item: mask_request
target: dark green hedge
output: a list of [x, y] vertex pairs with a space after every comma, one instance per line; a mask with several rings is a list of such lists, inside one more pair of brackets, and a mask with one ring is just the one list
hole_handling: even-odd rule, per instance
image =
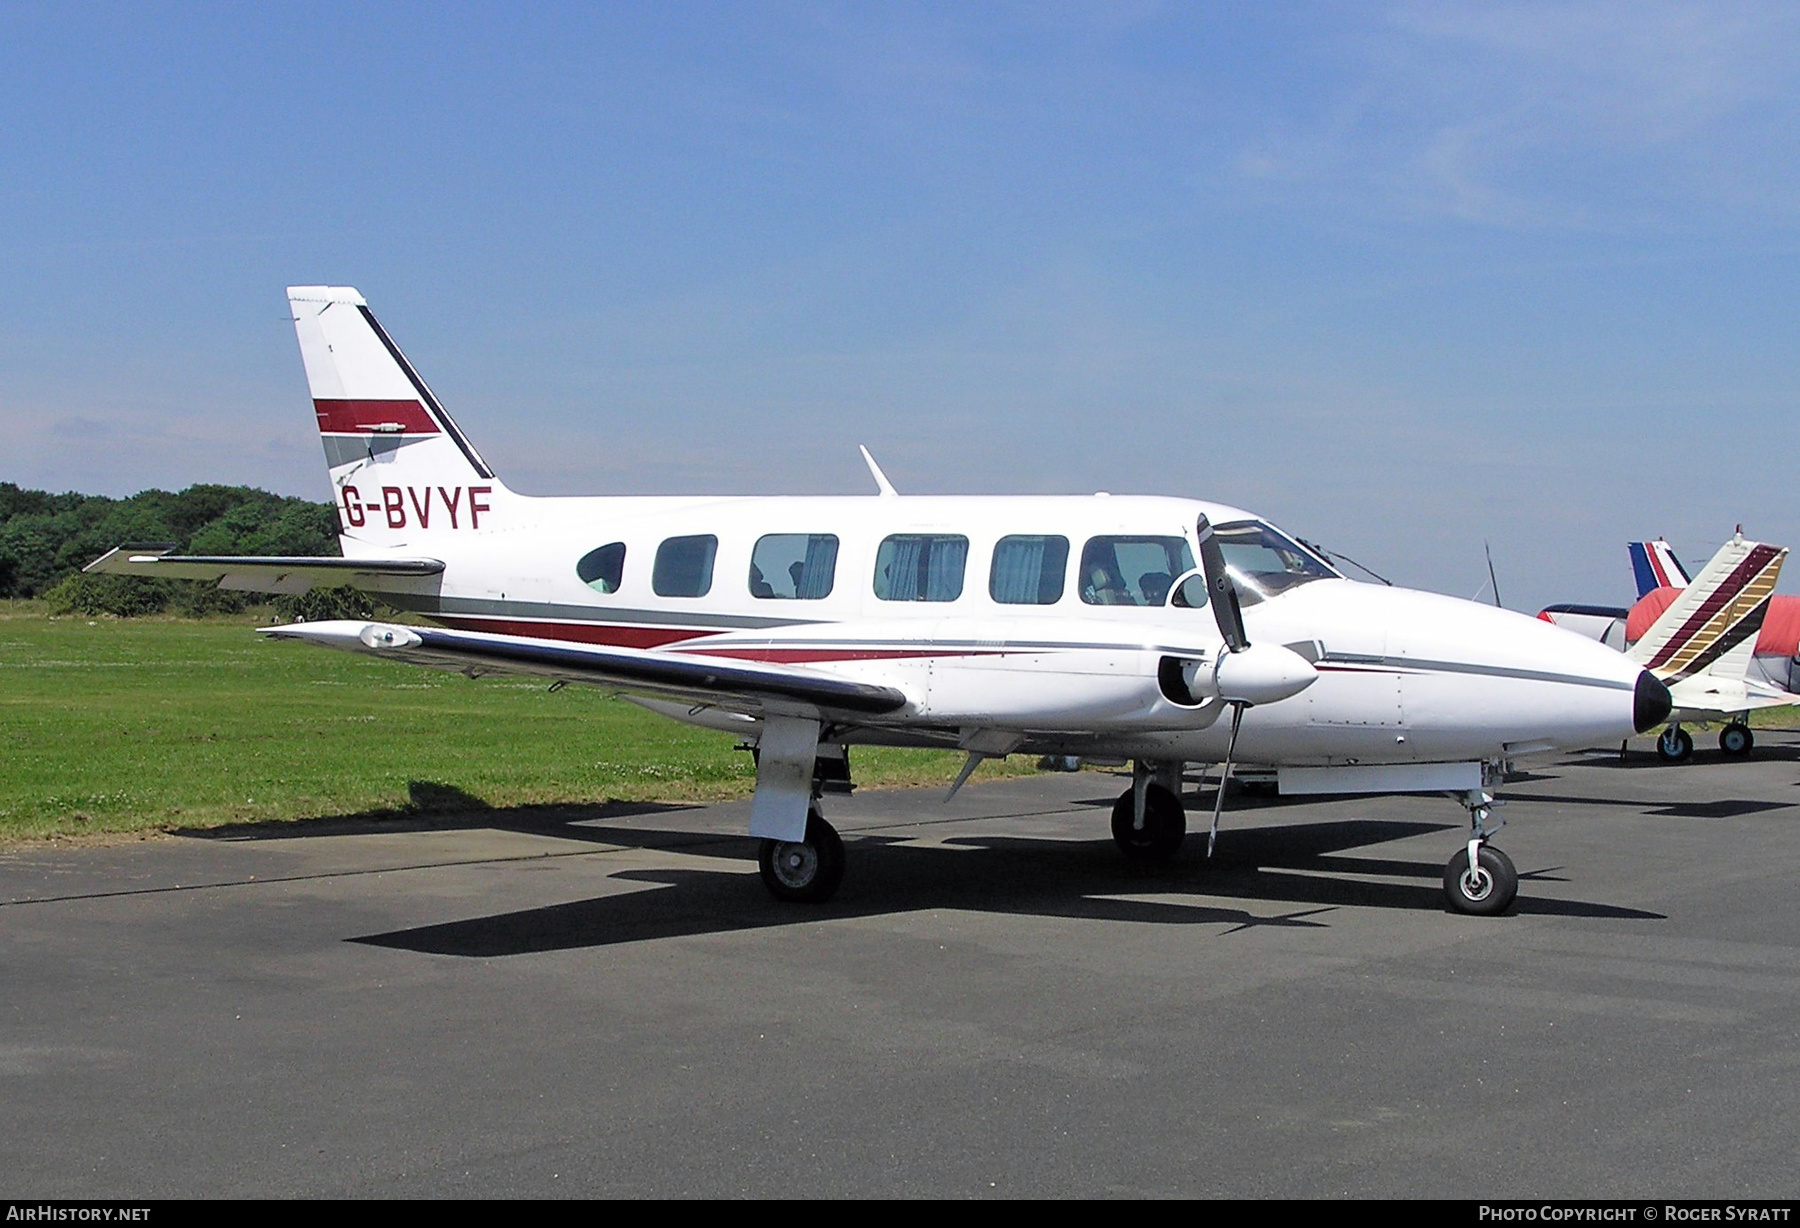
[[[276, 495], [243, 486], [197, 485], [175, 493], [152, 489], [124, 499], [23, 489], [10, 482], [0, 482], [0, 597], [44, 597], [55, 611], [130, 616], [173, 610], [192, 615], [235, 612], [266, 599], [257, 595], [223, 591], [207, 584], [79, 574], [82, 566], [120, 544], [170, 544], [180, 553], [220, 554], [337, 555], [337, 516], [332, 505]], [[339, 610], [347, 609], [345, 597], [308, 596], [291, 600]]]

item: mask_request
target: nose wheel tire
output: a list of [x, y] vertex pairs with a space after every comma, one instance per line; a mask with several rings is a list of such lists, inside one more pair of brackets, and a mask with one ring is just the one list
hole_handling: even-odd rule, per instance
[[1659, 758], [1668, 763], [1680, 763], [1690, 758], [1693, 752], [1693, 741], [1691, 735], [1685, 730], [1677, 726], [1670, 726], [1657, 738], [1656, 747]]
[[1754, 740], [1750, 728], [1745, 724], [1734, 722], [1725, 727], [1719, 734], [1719, 746], [1722, 753], [1728, 756], [1740, 757], [1749, 755], [1754, 745]]
[[777, 899], [790, 902], [821, 903], [833, 897], [841, 884], [845, 867], [843, 844], [832, 826], [815, 811], [808, 819], [804, 842], [791, 842], [762, 839], [758, 858], [760, 875], [766, 888]]
[[1467, 848], [1461, 850], [1448, 861], [1444, 876], [1444, 887], [1449, 907], [1454, 911], [1470, 915], [1492, 916], [1502, 913], [1513, 903], [1517, 894], [1518, 874], [1509, 857], [1500, 850], [1484, 844], [1480, 849], [1476, 866], [1472, 871]]
[[1123, 854], [1133, 861], [1157, 861], [1171, 859], [1179, 850], [1185, 836], [1185, 810], [1179, 798], [1162, 786], [1152, 783], [1145, 787], [1144, 822], [1140, 829], [1134, 825], [1133, 791], [1127, 789], [1113, 806], [1111, 822], [1113, 838]]

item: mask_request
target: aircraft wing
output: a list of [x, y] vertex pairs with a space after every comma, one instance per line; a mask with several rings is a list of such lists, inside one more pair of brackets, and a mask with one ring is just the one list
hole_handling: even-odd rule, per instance
[[442, 573], [445, 563], [435, 559], [352, 559], [340, 557], [230, 556], [175, 555], [163, 550], [146, 550], [118, 547], [86, 566], [83, 572], [213, 581], [222, 589], [299, 595], [315, 587], [351, 584], [380, 576], [424, 576]]
[[260, 634], [477, 675], [489, 673], [523, 674], [613, 687], [633, 693], [707, 704], [747, 713], [817, 711], [867, 716], [893, 713], [909, 704], [907, 694], [893, 687], [859, 682], [799, 666], [742, 661], [690, 652], [677, 653], [352, 620], [339, 620], [260, 628]]

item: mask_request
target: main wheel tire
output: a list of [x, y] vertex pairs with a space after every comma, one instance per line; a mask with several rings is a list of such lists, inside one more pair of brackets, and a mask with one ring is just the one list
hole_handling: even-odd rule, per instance
[[1745, 724], [1734, 722], [1725, 727], [1719, 734], [1719, 746], [1722, 753], [1728, 756], [1738, 757], [1747, 756], [1754, 747], [1754, 739], [1750, 728]]
[[1480, 848], [1477, 872], [1470, 873], [1467, 847], [1461, 850], [1449, 860], [1444, 875], [1444, 887], [1449, 907], [1454, 911], [1471, 915], [1496, 916], [1511, 906], [1517, 896], [1518, 874], [1509, 857], [1500, 850], [1485, 844]]
[[1143, 861], [1168, 860], [1178, 852], [1185, 836], [1185, 810], [1179, 798], [1162, 786], [1153, 783], [1146, 786], [1144, 824], [1140, 830], [1133, 825], [1133, 792], [1126, 790], [1112, 808], [1112, 836], [1121, 851], [1129, 859]]
[[771, 839], [762, 839], [758, 858], [761, 877], [767, 890], [778, 899], [789, 902], [820, 903], [833, 898], [841, 883], [846, 865], [843, 846], [834, 828], [815, 811], [808, 818], [804, 842], [788, 842]]
[[1657, 755], [1666, 763], [1680, 763], [1690, 758], [1693, 752], [1693, 740], [1686, 730], [1671, 725], [1656, 740]]

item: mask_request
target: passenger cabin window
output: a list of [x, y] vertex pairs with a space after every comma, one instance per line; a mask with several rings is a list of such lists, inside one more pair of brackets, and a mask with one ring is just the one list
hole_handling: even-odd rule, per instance
[[833, 589], [839, 541], [834, 534], [773, 534], [761, 537], [754, 546], [749, 576], [749, 589], [752, 596], [765, 599], [819, 600], [829, 596]]
[[710, 591], [718, 539], [713, 534], [667, 538], [658, 548], [653, 568], [652, 587], [656, 595], [667, 597], [702, 597]]
[[961, 597], [969, 539], [960, 535], [900, 534], [888, 537], [881, 544], [877, 556], [874, 580], [875, 596], [881, 600], [947, 602]]
[[1053, 605], [1062, 598], [1069, 550], [1068, 538], [1060, 536], [1013, 535], [1002, 538], [994, 548], [989, 585], [990, 596], [997, 604]]
[[1192, 551], [1186, 539], [1178, 536], [1104, 536], [1089, 539], [1083, 549], [1080, 567], [1080, 595], [1083, 602], [1093, 605], [1156, 606], [1164, 604], [1174, 579], [1194, 567]]
[[578, 562], [576, 568], [579, 578], [588, 586], [598, 592], [608, 594], [616, 592], [620, 586], [626, 548], [623, 542], [615, 542], [600, 547], [583, 556]]

